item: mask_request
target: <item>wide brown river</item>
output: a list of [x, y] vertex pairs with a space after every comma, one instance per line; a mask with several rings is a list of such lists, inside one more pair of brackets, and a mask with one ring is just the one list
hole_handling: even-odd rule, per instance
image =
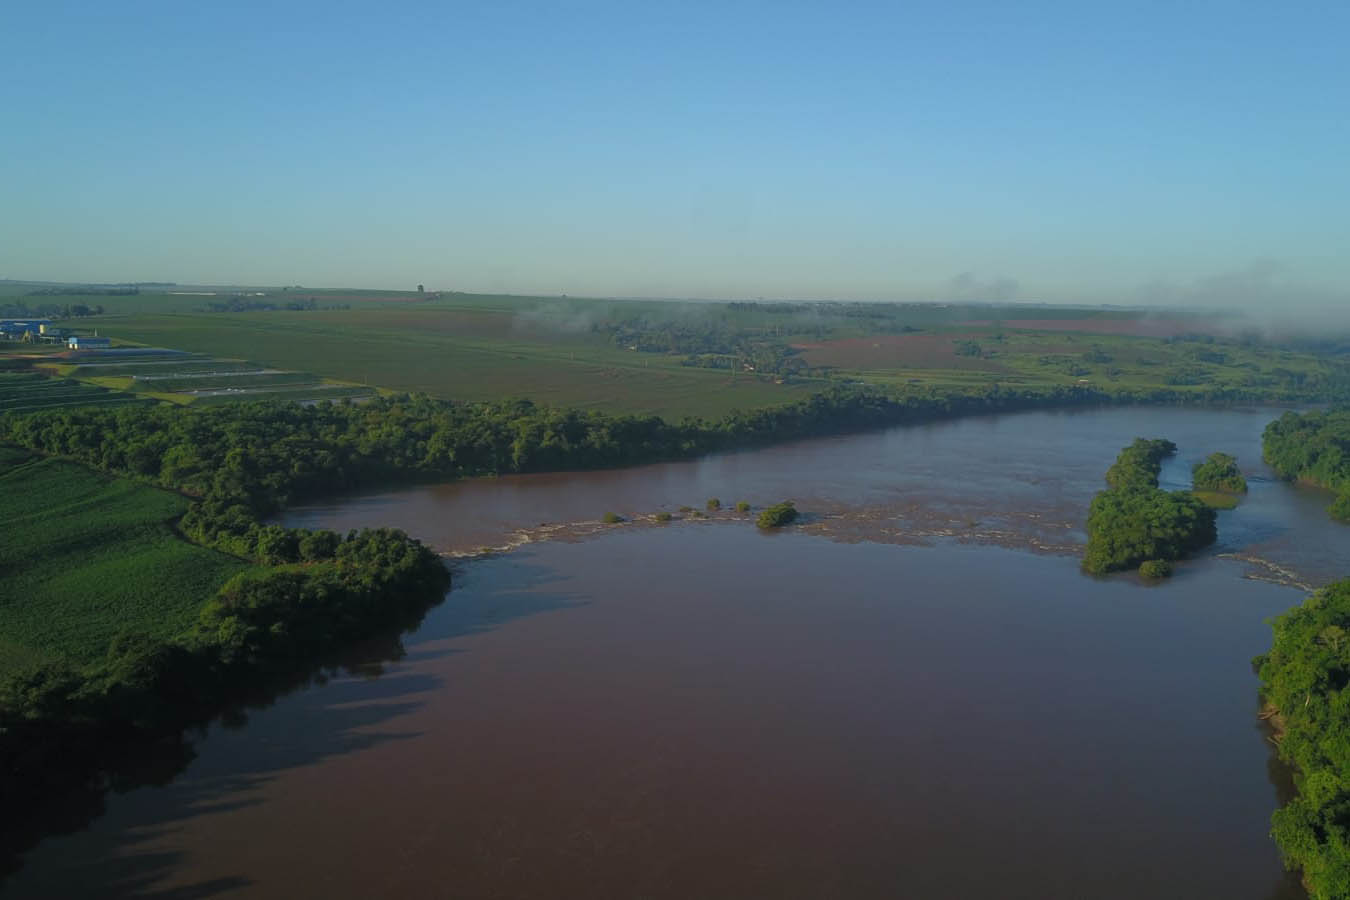
[[[1269, 818], [1288, 782], [1259, 724], [1251, 657], [1269, 646], [1267, 618], [1302, 600], [1302, 588], [1350, 573], [1350, 531], [1325, 517], [1326, 495], [1276, 482], [1260, 462], [1260, 431], [1276, 411], [1110, 410], [975, 418], [612, 472], [504, 478], [398, 491], [292, 511], [291, 523], [335, 527], [396, 524], [457, 558], [455, 588], [395, 650], [383, 644], [261, 708], [213, 724], [193, 740], [197, 757], [168, 783], [109, 794], [104, 814], [79, 833], [45, 839], [0, 890], [5, 897], [890, 898], [1209, 898], [1263, 900], [1303, 897], [1268, 838]], [[1220, 545], [1161, 586], [1082, 576], [1075, 560], [1088, 501], [1118, 450], [1136, 436], [1172, 438], [1181, 452], [1164, 470], [1164, 486], [1185, 486], [1190, 464], [1217, 449], [1236, 454], [1253, 484], [1243, 505], [1220, 515]], [[641, 517], [713, 498], [763, 505], [792, 497], [806, 521], [780, 533], [763, 533], [734, 513], [657, 525]], [[596, 521], [608, 510], [637, 521], [607, 528]]]

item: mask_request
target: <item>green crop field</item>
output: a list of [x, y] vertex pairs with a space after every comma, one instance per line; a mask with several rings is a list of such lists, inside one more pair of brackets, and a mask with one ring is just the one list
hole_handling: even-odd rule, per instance
[[101, 658], [111, 638], [123, 631], [166, 637], [182, 631], [193, 622], [202, 603], [246, 562], [189, 543], [178, 536], [171, 523], [188, 507], [185, 498], [126, 480], [106, 477], [72, 463], [33, 457], [22, 451], [0, 448], [0, 675], [27, 663], [62, 658], [79, 665]]
[[135, 317], [107, 321], [108, 333], [139, 342], [225, 356], [244, 357], [273, 367], [304, 370], [326, 377], [397, 390], [419, 391], [450, 399], [493, 400], [508, 396], [526, 397], [553, 405], [660, 414], [678, 419], [685, 415], [719, 416], [735, 408], [751, 408], [790, 402], [820, 387], [807, 384], [782, 385], [725, 372], [681, 366], [678, 360], [652, 354], [631, 353], [586, 330], [562, 330], [503, 311], [459, 309], [424, 305], [402, 310], [370, 309]]

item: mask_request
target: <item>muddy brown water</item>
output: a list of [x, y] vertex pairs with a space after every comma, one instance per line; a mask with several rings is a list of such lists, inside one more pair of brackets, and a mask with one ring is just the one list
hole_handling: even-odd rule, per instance
[[[106, 813], [83, 832], [45, 840], [0, 890], [4, 897], [157, 897], [770, 898], [1300, 898], [1266, 832], [1286, 781], [1258, 724], [1250, 658], [1269, 645], [1267, 619], [1302, 599], [1296, 584], [1325, 583], [1350, 556], [1350, 533], [1325, 519], [1326, 496], [1269, 480], [1259, 462], [1259, 434], [1272, 411], [1111, 410], [971, 419], [616, 472], [499, 479], [375, 495], [294, 511], [294, 522], [339, 527], [395, 523], [449, 553], [517, 543], [515, 551], [457, 562], [455, 589], [405, 641], [406, 656], [344, 671], [199, 736], [196, 760], [171, 783], [109, 796]], [[1249, 499], [1220, 518], [1221, 546], [1161, 586], [1081, 576], [1072, 556], [1087, 501], [1119, 447], [1136, 436], [1168, 436], [1182, 448], [1163, 479], [1180, 484], [1190, 463], [1217, 449], [1235, 453], [1254, 481]], [[712, 497], [764, 504], [791, 496], [808, 516], [804, 526], [766, 535], [739, 519], [598, 528], [593, 521], [606, 509], [635, 517]]]

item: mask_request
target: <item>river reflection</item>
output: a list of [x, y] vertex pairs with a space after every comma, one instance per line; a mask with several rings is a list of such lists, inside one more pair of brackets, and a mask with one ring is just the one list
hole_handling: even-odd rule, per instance
[[[448, 550], [489, 542], [531, 523], [527, 493], [538, 491], [541, 521], [576, 522], [610, 508], [628, 514], [716, 497], [762, 503], [794, 495], [816, 524], [768, 535], [743, 521], [618, 528], [587, 540], [538, 542], [508, 554], [459, 563], [454, 590], [403, 643], [406, 655], [284, 696], [239, 727], [211, 725], [177, 780], [109, 797], [106, 814], [85, 831], [42, 843], [2, 893], [28, 897], [463, 897], [1218, 898], [1286, 900], [1303, 896], [1268, 838], [1269, 817], [1287, 783], [1258, 724], [1251, 658], [1269, 645], [1267, 619], [1300, 600], [1300, 590], [1248, 577], [1265, 566], [1215, 555], [1187, 564], [1163, 586], [1081, 576], [1072, 558], [944, 537], [907, 547], [832, 527], [860, 509], [898, 509], [944, 492], [953, 518], [1033, 513], [1072, 533], [1114, 452], [1136, 435], [1172, 437], [1182, 449], [1163, 477], [1178, 482], [1191, 461], [1224, 449], [1258, 475], [1259, 432], [1270, 414], [1119, 410], [1070, 416], [1014, 416], [820, 442], [627, 472], [485, 482], [356, 499], [348, 507], [304, 510], [300, 518], [335, 526], [396, 523]], [[1241, 508], [1221, 515], [1222, 553], [1269, 559], [1309, 581], [1327, 578], [1345, 557], [1319, 496], [1261, 480]], [[1071, 448], [1035, 453], [1015, 421], [1079, 434]]]

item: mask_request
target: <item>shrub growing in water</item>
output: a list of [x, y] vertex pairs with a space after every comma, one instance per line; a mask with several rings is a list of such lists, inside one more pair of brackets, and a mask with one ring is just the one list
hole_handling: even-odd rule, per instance
[[1160, 579], [1165, 578], [1171, 575], [1173, 571], [1172, 563], [1166, 560], [1156, 559], [1146, 561], [1140, 564], [1139, 569], [1139, 573], [1142, 577], [1152, 579]]
[[706, 504], [706, 508], [711, 511], [719, 510], [721, 507], [721, 501], [717, 498], [710, 498]]
[[602, 521], [606, 524], [616, 524], [622, 522], [624, 518], [613, 512], [606, 512], [602, 517]]
[[666, 511], [660, 511], [655, 516], [655, 520], [658, 522], [670, 522], [673, 518], [671, 513]]
[[736, 505], [736, 511], [740, 513], [747, 513], [750, 511], [751, 507], [750, 503], [746, 501], [739, 501]]
[[1246, 493], [1248, 489], [1247, 482], [1238, 467], [1236, 458], [1228, 454], [1216, 452], [1212, 454], [1203, 462], [1193, 467], [1193, 485], [1196, 490], [1211, 491], [1220, 491], [1234, 493]]
[[798, 514], [792, 501], [784, 501], [764, 509], [757, 518], [757, 525], [761, 528], [770, 528], [779, 527], [790, 523], [796, 519]]

